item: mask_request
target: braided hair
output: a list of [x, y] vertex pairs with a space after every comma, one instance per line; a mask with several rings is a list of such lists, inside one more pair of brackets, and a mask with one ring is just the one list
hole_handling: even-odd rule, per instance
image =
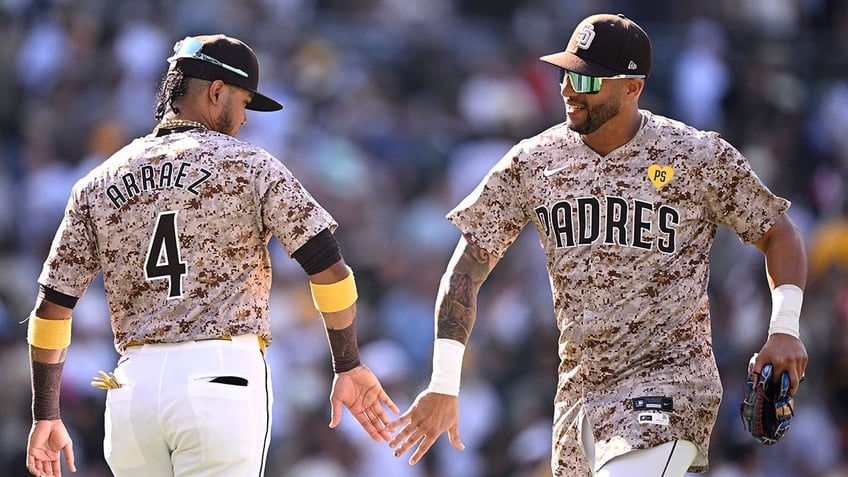
[[178, 114], [179, 112], [178, 108], [174, 105], [174, 101], [186, 93], [188, 79], [178, 67], [170, 70], [160, 79], [159, 85], [155, 115], [156, 121], [161, 121], [167, 112], [171, 110]]

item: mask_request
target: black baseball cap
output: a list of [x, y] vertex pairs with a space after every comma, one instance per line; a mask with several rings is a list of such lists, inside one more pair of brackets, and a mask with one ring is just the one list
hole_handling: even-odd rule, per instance
[[259, 70], [258, 60], [252, 49], [242, 41], [222, 34], [215, 35], [189, 36], [175, 44], [174, 53], [168, 60], [171, 69], [179, 69], [186, 76], [212, 81], [221, 79], [225, 83], [240, 87], [253, 93], [253, 98], [246, 108], [257, 111], [275, 111], [284, 108], [280, 103], [258, 92]]
[[575, 29], [564, 51], [540, 57], [541, 60], [569, 71], [592, 77], [610, 77], [620, 75], [649, 75], [652, 61], [652, 47], [648, 35], [638, 24], [621, 14], [597, 14], [585, 18]]

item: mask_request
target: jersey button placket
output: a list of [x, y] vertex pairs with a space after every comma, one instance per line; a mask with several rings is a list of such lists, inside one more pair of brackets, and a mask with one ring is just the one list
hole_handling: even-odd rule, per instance
[[[600, 200], [604, 197], [608, 183], [606, 173], [602, 172], [606, 167], [606, 163], [605, 158], [601, 157], [597, 162], [594, 171], [594, 180], [593, 195]], [[601, 261], [596, 248], [597, 241], [590, 245], [591, 249], [590, 267], [593, 266], [597, 266]]]

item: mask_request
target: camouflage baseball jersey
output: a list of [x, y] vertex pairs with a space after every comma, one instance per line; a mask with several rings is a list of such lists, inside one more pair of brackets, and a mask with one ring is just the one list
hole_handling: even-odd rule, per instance
[[336, 223], [282, 163], [262, 149], [224, 134], [204, 129], [191, 129], [158, 137], [151, 134], [133, 141], [76, 183], [39, 279], [41, 284], [72, 296], [81, 297], [97, 273], [102, 270], [116, 348], [121, 353], [129, 342], [164, 343], [254, 333], [271, 342], [268, 300], [272, 275], [267, 245], [272, 234], [290, 255], [324, 228], [335, 229]]
[[[447, 215], [470, 241], [501, 258], [527, 222], [535, 224], [546, 255], [558, 327], [560, 364], [554, 418], [552, 467], [556, 476], [588, 476], [616, 455], [678, 439], [693, 441], [705, 457], [723, 391], [713, 353], [707, 292], [710, 250], [718, 224], [726, 224], [745, 244], [758, 240], [789, 207], [789, 202], [772, 194], [760, 181], [743, 156], [716, 133], [699, 131], [680, 123], [642, 110], [645, 123], [632, 140], [603, 158], [586, 146], [577, 134], [561, 124], [516, 145], [503, 157], [471, 195]], [[580, 438], [580, 418], [585, 411], [595, 439], [595, 462], [588, 463]], [[708, 462], [699, 458], [690, 471], [705, 471]]]

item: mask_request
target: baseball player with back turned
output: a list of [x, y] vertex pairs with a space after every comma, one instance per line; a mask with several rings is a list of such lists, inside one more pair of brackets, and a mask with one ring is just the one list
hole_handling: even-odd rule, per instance
[[356, 286], [333, 235], [336, 223], [283, 164], [262, 149], [234, 138], [247, 120], [245, 110], [275, 111], [283, 106], [257, 91], [259, 67], [256, 55], [244, 42], [222, 35], [187, 37], [176, 44], [160, 86], [156, 117], [160, 121], [152, 133], [133, 141], [76, 183], [39, 279], [40, 293], [27, 329], [31, 353], [34, 422], [28, 441], [27, 468], [33, 475], [60, 476], [60, 452], [71, 470], [75, 470], [72, 443], [60, 415], [59, 392], [63, 364], [70, 343], [72, 310], [98, 272], [102, 271], [116, 349], [121, 356], [114, 372], [100, 374], [91, 384], [107, 390], [104, 453], [112, 472], [118, 477], [183, 476], [202, 477], [263, 476], [270, 436], [272, 391], [264, 350], [270, 343], [269, 296], [272, 271], [267, 246], [272, 234], [307, 272], [315, 303], [325, 322], [335, 373], [331, 394], [332, 414], [330, 428], [338, 425], [345, 405], [374, 440], [390, 440], [384, 404], [397, 413], [397, 409], [371, 371], [360, 362], [355, 329]]
[[756, 372], [770, 362], [778, 374], [787, 370], [794, 394], [806, 367], [807, 353], [799, 337], [799, 317], [806, 274], [806, 259], [801, 236], [786, 213], [790, 203], [772, 194], [760, 181], [744, 157], [716, 133], [701, 131], [637, 107], [651, 66], [652, 52], [649, 37], [635, 22], [621, 15], [600, 14], [585, 18], [577, 27], [564, 51], [540, 58], [562, 70], [561, 95], [565, 103], [566, 121], [515, 145], [490, 171], [477, 188], [447, 215], [463, 234], [442, 280], [436, 304], [436, 335], [431, 382], [406, 412], [389, 425], [396, 433], [390, 445], [398, 456], [417, 446], [409, 461], [416, 464], [444, 431], [460, 450], [458, 398], [463, 353], [476, 318], [476, 303], [480, 286], [528, 222], [534, 223], [544, 249], [560, 336], [558, 389], [554, 404], [552, 466], [553, 476], [678, 477], [707, 469], [709, 440], [723, 392], [713, 353], [707, 292], [709, 251], [720, 223], [763, 252], [773, 299], [773, 311], [767, 339], [754, 364]]

